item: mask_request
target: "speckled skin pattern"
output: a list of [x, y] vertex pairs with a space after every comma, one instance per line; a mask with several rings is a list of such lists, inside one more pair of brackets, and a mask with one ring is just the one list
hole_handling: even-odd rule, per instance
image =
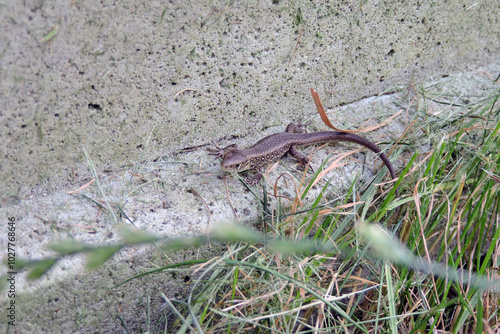
[[362, 137], [352, 134], [341, 132], [334, 132], [330, 131], [310, 133], [303, 133], [304, 129], [302, 125], [289, 124], [285, 133], [281, 133], [275, 134], [265, 137], [249, 148], [243, 149], [238, 149], [237, 145], [233, 144], [224, 148], [212, 149], [210, 154], [222, 157], [221, 170], [240, 172], [253, 169], [258, 171], [267, 164], [278, 160], [288, 152], [304, 166], [309, 162], [307, 156], [297, 150], [296, 146], [303, 146], [336, 141], [351, 142], [359, 144], [378, 154], [387, 167], [392, 178], [396, 178], [394, 170], [392, 165], [388, 158], [377, 145]]

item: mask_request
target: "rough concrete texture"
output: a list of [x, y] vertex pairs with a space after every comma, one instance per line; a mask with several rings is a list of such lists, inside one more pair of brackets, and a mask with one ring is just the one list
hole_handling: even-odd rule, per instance
[[266, 0], [258, 2], [212, 1], [201, 4], [189, 1], [149, 2], [145, 3], [104, 1], [7, 1], [1, 8], [1, 118], [0, 129], [3, 140], [1, 155], [2, 195], [15, 198], [56, 189], [69, 183], [78, 184], [85, 176], [82, 147], [86, 148], [100, 171], [135, 163], [144, 151], [146, 139], [154, 128], [147, 159], [156, 159], [182, 148], [213, 143], [221, 138], [259, 133], [265, 128], [300, 119], [315, 112], [309, 92], [309, 87], [315, 87], [329, 106], [353, 101], [389, 90], [416, 79], [442, 75], [493, 62], [499, 58], [500, 4], [494, 1], [466, 4], [462, 1], [400, 2], [337, 2], [307, 1], [299, 2]]
[[[311, 130], [323, 129], [308, 89], [315, 86], [326, 106], [336, 110], [334, 124], [345, 129], [355, 127], [369, 118], [372, 125], [409, 106], [401, 94], [390, 94], [418, 82], [436, 80], [449, 75], [453, 82], [468, 81], [466, 89], [459, 83], [454, 89], [479, 95], [492, 88], [487, 73], [497, 73], [497, 65], [461, 78], [452, 74], [500, 61], [500, 4], [493, 1], [466, 4], [462, 1], [405, 3], [292, 1], [267, 1], [256, 2], [212, 1], [201, 4], [191, 1], [156, 3], [84, 1], [8, 1], [0, 5], [0, 157], [0, 217], [17, 217], [18, 255], [34, 259], [54, 254], [41, 247], [54, 240], [72, 238], [94, 245], [119, 241], [116, 231], [117, 221], [128, 221], [118, 216], [118, 205], [138, 227], [168, 236], [204, 233], [210, 224], [235, 220], [217, 162], [202, 149], [206, 145], [235, 143], [245, 147], [267, 134], [283, 131], [289, 121], [312, 120]], [[152, 318], [162, 312], [159, 290], [169, 297], [182, 298], [186, 288], [180, 278], [169, 272], [131, 283], [116, 290], [102, 290], [147, 269], [192, 257], [209, 257], [210, 250], [191, 251], [172, 256], [151, 256], [147, 250], [133, 248], [121, 252], [103, 268], [91, 273], [82, 272], [82, 257], [72, 257], [60, 262], [47, 277], [34, 283], [19, 278], [20, 299], [19, 324], [24, 332], [115, 332], [121, 328], [119, 314], [132, 331], [145, 330], [145, 297], [148, 293], [153, 297]], [[259, 202], [234, 179], [227, 179], [228, 192], [241, 222], [258, 218]], [[373, 163], [350, 164], [334, 171], [333, 178], [345, 181], [332, 185], [332, 198], [364, 166], [363, 177], [370, 178]], [[407, 114], [376, 133], [365, 134], [373, 141], [387, 143], [395, 140], [411, 116]], [[314, 155], [313, 166], [317, 167], [336, 148], [326, 148]], [[95, 178], [99, 180], [78, 193], [67, 194]], [[269, 176], [270, 186], [285, 169], [280, 167]], [[0, 232], [1, 249], [6, 249], [5, 232]], [[293, 196], [293, 189], [282, 186], [283, 195]], [[292, 160], [286, 157], [284, 165], [293, 166]]]
[[[193, 164], [172, 164], [145, 162], [134, 172], [141, 177], [131, 177], [127, 170], [117, 170], [109, 176], [105, 175], [100, 178], [101, 190], [94, 184], [71, 196], [64, 191], [56, 191], [44, 196], [37, 196], [0, 208], [0, 215], [4, 217], [13, 216], [18, 218], [17, 235], [20, 236], [18, 254], [30, 258], [40, 258], [54, 255], [41, 246], [55, 240], [72, 238], [90, 244], [97, 244], [117, 242], [116, 223], [109, 212], [95, 204], [90, 198], [105, 206], [104, 197], [114, 206], [118, 204], [137, 227], [167, 236], [203, 233], [210, 224], [237, 220], [232, 213], [230, 200], [241, 222], [258, 222], [260, 202], [234, 178], [227, 178], [227, 194], [217, 162], [206, 159], [206, 152], [196, 150], [183, 155], [185, 161], [199, 161], [204, 170]], [[173, 254], [153, 254], [152, 247], [125, 248], [95, 272], [84, 272], [82, 255], [70, 257], [59, 262], [43, 279], [28, 283], [21, 275], [15, 285], [20, 292], [16, 300], [19, 306], [17, 329], [19, 333], [90, 332], [114, 333], [122, 329], [121, 316], [127, 330], [160, 332], [165, 323], [162, 312], [166, 309], [160, 293], [170, 298], [184, 300], [191, 287], [185, 283], [186, 272], [175, 270], [162, 272], [134, 280], [115, 289], [107, 289], [137, 274], [173, 263], [219, 255], [222, 251], [219, 247], [195, 249]], [[442, 117], [462, 111], [451, 104], [470, 104], [499, 89], [493, 80], [500, 72], [500, 64], [472, 71], [421, 85], [437, 102], [421, 99], [414, 100], [406, 91], [366, 99], [335, 109], [333, 115], [347, 115], [360, 110], [379, 115], [391, 115], [403, 109], [398, 121], [365, 136], [375, 141], [386, 140], [401, 131], [400, 124], [409, 124], [418, 112], [428, 111]], [[373, 155], [357, 154], [358, 162], [351, 160], [348, 165], [336, 169], [328, 175], [333, 181], [324, 194], [325, 201], [343, 196], [354, 175], [371, 178], [374, 162]], [[312, 163], [315, 170], [326, 157], [338, 152], [346, 152], [348, 148], [326, 147], [314, 153]], [[267, 179], [269, 190], [280, 175], [293, 165], [292, 159], [284, 158], [283, 165], [272, 171]], [[295, 190], [282, 179], [277, 186], [283, 205], [288, 205], [284, 197], [293, 198]], [[433, 138], [426, 134], [419, 146], [423, 156], [441, 137]], [[303, 202], [311, 203], [323, 186], [324, 180], [317, 189], [312, 189]], [[394, 161], [400, 169], [414, 151]], [[233, 140], [241, 144], [249, 144], [258, 137]], [[266, 130], [262, 135], [282, 131], [282, 126]], [[269, 196], [271, 207], [276, 207], [277, 198]], [[146, 313], [151, 318], [151, 327], [147, 328]], [[288, 174], [300, 178], [302, 173], [293, 171]], [[5, 319], [5, 309], [1, 308], [0, 319]], [[148, 314], [147, 297], [152, 298]], [[317, 116], [312, 118], [313, 123], [321, 123]], [[363, 124], [365, 119], [360, 117], [356, 121]], [[5, 245], [5, 233], [0, 240]], [[443, 106], [442, 102], [449, 102], [449, 106]], [[304, 151], [309, 155], [314, 149]], [[0, 326], [3, 332], [4, 321]]]

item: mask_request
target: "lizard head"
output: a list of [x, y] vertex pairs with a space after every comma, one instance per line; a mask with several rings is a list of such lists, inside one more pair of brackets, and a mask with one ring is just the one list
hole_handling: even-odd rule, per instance
[[249, 159], [245, 155], [238, 151], [232, 151], [234, 152], [229, 152], [225, 155], [221, 164], [221, 169], [228, 172], [241, 172], [252, 168]]

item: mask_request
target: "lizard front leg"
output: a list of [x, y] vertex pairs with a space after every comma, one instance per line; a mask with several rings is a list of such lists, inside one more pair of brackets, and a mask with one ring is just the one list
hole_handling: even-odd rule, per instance
[[232, 144], [222, 148], [220, 148], [220, 147], [216, 145], [215, 148], [208, 148], [206, 149], [210, 152], [209, 155], [214, 155], [218, 157], [223, 158], [229, 153], [238, 149], [238, 148], [237, 144]]
[[[250, 186], [253, 186], [259, 183], [259, 181], [263, 178], [262, 171], [260, 168], [256, 168], [251, 170], [252, 172], [253, 170], [256, 174], [253, 176], [246, 176], [244, 179], [246, 183]], [[247, 173], [251, 171], [246, 171], [248, 172]]]

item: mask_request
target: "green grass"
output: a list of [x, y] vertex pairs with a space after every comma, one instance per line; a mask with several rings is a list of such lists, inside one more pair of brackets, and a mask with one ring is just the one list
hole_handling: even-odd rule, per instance
[[[497, 274], [500, 204], [499, 197], [500, 169], [500, 129], [498, 99], [499, 91], [463, 106], [444, 105], [446, 113], [428, 109], [427, 101], [449, 101], [454, 96], [434, 95], [422, 87], [419, 107], [412, 122], [391, 156], [404, 161], [399, 181], [401, 197], [395, 199], [393, 188], [386, 187], [384, 191], [374, 185], [382, 182], [386, 173], [383, 169], [363, 192], [353, 215], [348, 204], [359, 190], [354, 183], [342, 201], [332, 202], [327, 199], [329, 182], [324, 180], [323, 193], [310, 203], [301, 202], [315, 177], [308, 177], [291, 205], [281, 205], [272, 213], [266, 207], [265, 198], [261, 198], [269, 238], [284, 239], [317, 245], [297, 252], [298, 244], [285, 246], [279, 253], [267, 243], [233, 241], [228, 244], [228, 253], [199, 268], [200, 275], [193, 285], [190, 297], [186, 303], [170, 305], [170, 309], [185, 316], [169, 324], [180, 333], [192, 330], [221, 333], [247, 332], [300, 333], [315, 332], [333, 333], [358, 332], [425, 333], [435, 331], [458, 333], [499, 331], [499, 285]], [[431, 144], [429, 151], [420, 152], [420, 146]], [[401, 207], [400, 216], [394, 217], [396, 207]], [[280, 193], [275, 198], [281, 202]], [[233, 239], [243, 240], [241, 235]]]
[[[120, 285], [134, 279], [161, 271], [185, 271], [193, 278], [189, 296], [183, 300], [169, 300], [164, 293], [167, 332], [234, 333], [238, 332], [273, 333], [377, 333], [381, 332], [408, 333], [448, 332], [452, 333], [499, 332], [500, 287], [498, 278], [500, 203], [500, 132], [498, 90], [485, 97], [468, 97], [469, 101], [461, 106], [462, 97], [435, 93], [436, 87], [420, 88], [414, 100], [407, 102], [414, 116], [404, 134], [392, 147], [391, 160], [401, 162], [398, 182], [400, 195], [397, 199], [391, 185], [378, 186], [388, 178], [383, 167], [369, 183], [353, 182], [343, 198], [332, 199], [330, 180], [319, 180], [323, 191], [313, 200], [305, 200], [320, 172], [303, 176], [292, 173], [298, 187], [294, 198], [287, 198], [276, 189], [251, 189], [262, 207], [262, 220], [252, 223], [262, 230], [227, 224], [214, 230], [211, 240], [226, 244], [227, 252], [218, 257], [173, 264], [126, 279]], [[88, 266], [96, 267], [123, 247], [151, 241], [166, 251], [196, 247], [209, 241], [203, 237], [182, 238], [166, 241], [149, 234], [125, 229], [122, 233], [123, 245], [91, 247], [73, 242], [53, 244], [52, 248], [60, 257], [25, 263], [32, 267], [31, 278], [39, 277], [61, 257], [83, 252], [88, 254]], [[276, 209], [271, 209], [268, 202], [272, 196], [277, 203]]]

